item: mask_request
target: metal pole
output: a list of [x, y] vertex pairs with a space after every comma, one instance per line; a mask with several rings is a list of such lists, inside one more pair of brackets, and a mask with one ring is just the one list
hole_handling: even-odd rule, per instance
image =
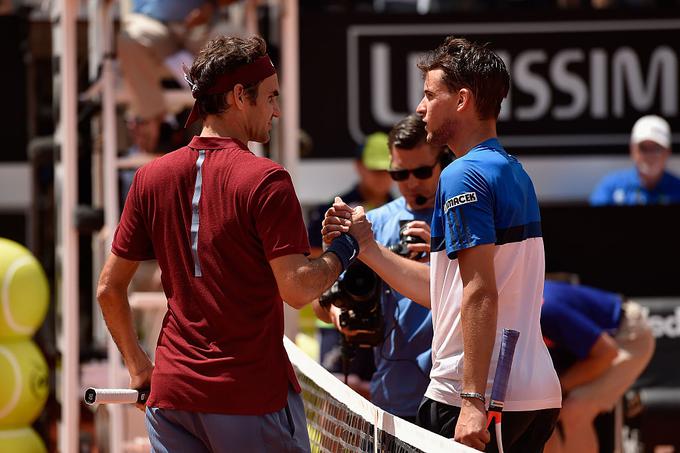
[[[119, 220], [119, 194], [117, 182], [118, 169], [117, 164], [116, 117], [115, 83], [113, 69], [114, 47], [113, 18], [113, 6], [111, 2], [99, 1], [97, 7], [101, 10], [102, 20], [102, 35], [103, 39], [102, 48], [102, 123], [103, 145], [103, 202], [105, 222], [105, 235], [103, 251], [106, 256], [111, 249], [112, 237]], [[111, 453], [119, 453], [123, 451], [123, 417], [122, 408], [118, 405], [112, 405], [108, 408], [110, 415], [110, 431], [109, 444]], [[121, 359], [119, 351], [111, 337], [107, 335], [108, 378], [110, 387], [116, 388], [120, 386], [121, 366]]]
[[259, 31], [257, 11], [259, 0], [247, 0], [244, 7], [245, 9], [245, 27], [248, 35], [259, 35]]
[[299, 47], [298, 0], [283, 0], [281, 36], [282, 56], [282, 99], [283, 146], [282, 163], [289, 172], [294, 183], [296, 182], [299, 158]]
[[113, 15], [111, 2], [101, 1], [99, 6], [104, 9], [104, 27], [103, 32], [105, 39], [103, 47], [102, 94], [103, 152], [103, 172], [105, 224], [107, 231], [107, 238], [104, 250], [110, 250], [113, 234], [118, 224], [119, 218], [119, 194], [117, 180], [118, 171], [117, 164], [116, 108], [114, 70], [113, 66], [114, 54]]
[[74, 222], [74, 215], [77, 202], [78, 177], [77, 160], [78, 149], [77, 136], [77, 37], [76, 33], [78, 4], [78, 0], [60, 0], [60, 23], [59, 32], [61, 44], [60, 66], [62, 86], [60, 104], [60, 115], [59, 134], [61, 145], [60, 159], [62, 168], [61, 193], [59, 216], [61, 251], [61, 285], [59, 293], [62, 312], [62, 360], [61, 367], [62, 431], [60, 441], [60, 449], [62, 453], [79, 452], [79, 318], [78, 269], [79, 265], [78, 248], [78, 235]]
[[[282, 50], [282, 131], [282, 148], [281, 163], [288, 170], [294, 185], [298, 186], [299, 143], [300, 117], [299, 111], [300, 107], [299, 80], [299, 39], [298, 0], [283, 0], [281, 14], [281, 29], [280, 42]], [[285, 315], [286, 335], [294, 341], [299, 329], [299, 311], [291, 309], [288, 305], [285, 305]]]

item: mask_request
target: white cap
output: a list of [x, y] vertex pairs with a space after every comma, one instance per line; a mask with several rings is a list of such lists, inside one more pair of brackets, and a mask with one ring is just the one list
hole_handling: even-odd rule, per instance
[[633, 127], [631, 134], [631, 144], [638, 144], [644, 141], [649, 140], [654, 142], [665, 148], [671, 148], [671, 136], [670, 127], [667, 121], [660, 117], [655, 115], [646, 115], [637, 120]]

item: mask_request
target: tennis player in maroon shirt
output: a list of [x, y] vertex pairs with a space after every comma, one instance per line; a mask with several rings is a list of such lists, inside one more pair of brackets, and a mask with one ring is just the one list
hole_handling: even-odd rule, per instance
[[[130, 388], [152, 388], [146, 409], [146, 421], [153, 452], [296, 452], [310, 449], [299, 386], [283, 345], [283, 300], [293, 307], [300, 308], [324, 292], [359, 253], [359, 243], [349, 235], [340, 236], [319, 259], [308, 259], [309, 244], [300, 206], [288, 172], [274, 161], [253, 155], [247, 148], [247, 141], [268, 142], [273, 119], [280, 117], [278, 79], [262, 38], [222, 37], [207, 43], [186, 75], [196, 102], [188, 122], [203, 119], [202, 132], [187, 145], [138, 169], [113, 240], [112, 251], [101, 274], [97, 296], [108, 327], [130, 372]], [[138, 344], [126, 291], [140, 261], [158, 259], [168, 306], [157, 345], [155, 366]]]

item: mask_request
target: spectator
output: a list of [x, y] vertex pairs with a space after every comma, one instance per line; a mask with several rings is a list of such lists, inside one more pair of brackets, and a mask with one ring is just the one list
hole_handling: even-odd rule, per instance
[[638, 119], [633, 127], [630, 140], [630, 155], [636, 167], [630, 169], [614, 172], [604, 177], [591, 194], [590, 203], [595, 206], [610, 205], [636, 205], [669, 204], [680, 203], [680, 179], [666, 170], [667, 162], [671, 154], [672, 143], [670, 125], [660, 116], [649, 115]]
[[165, 59], [184, 48], [194, 55], [206, 43], [210, 33], [210, 25], [217, 7], [230, 5], [235, 0], [208, 1], [204, 0], [132, 0], [132, 12], [125, 16], [118, 39], [117, 52], [123, 75], [131, 95], [129, 117], [129, 126], [134, 144], [144, 153], [157, 153], [157, 149], [161, 125], [167, 112], [161, 86], [161, 76], [164, 71]]
[[625, 300], [619, 295], [589, 287], [560, 282], [546, 281], [544, 289], [544, 302], [541, 314], [541, 328], [556, 367], [564, 396], [558, 426], [546, 446], [547, 453], [575, 452], [588, 453], [600, 451], [593, 421], [599, 414], [611, 410], [619, 399], [643, 371], [650, 359], [654, 349], [654, 339], [643, 310], [637, 303]]

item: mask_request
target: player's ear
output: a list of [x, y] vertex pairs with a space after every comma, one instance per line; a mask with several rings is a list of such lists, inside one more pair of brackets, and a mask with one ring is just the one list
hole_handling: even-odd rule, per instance
[[245, 103], [245, 87], [241, 84], [236, 84], [232, 91], [232, 95], [233, 105], [240, 110], [242, 110]]
[[456, 107], [458, 111], [462, 111], [472, 105], [472, 91], [467, 88], [461, 88], [458, 93], [458, 98], [457, 107]]

